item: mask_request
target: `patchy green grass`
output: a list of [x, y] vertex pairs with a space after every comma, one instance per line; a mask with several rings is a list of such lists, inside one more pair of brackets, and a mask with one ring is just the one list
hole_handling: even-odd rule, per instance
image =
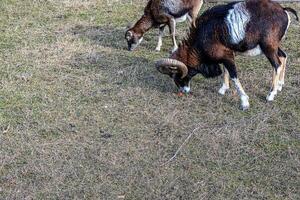
[[[198, 75], [192, 82], [193, 96], [178, 98], [175, 94], [176, 88], [170, 79], [158, 73], [154, 67], [154, 60], [167, 56], [171, 46], [170, 38], [165, 36], [162, 52], [154, 52], [157, 31], [153, 30], [146, 34], [145, 39], [137, 51], [129, 52], [125, 50], [124, 31], [129, 22], [134, 22], [142, 13], [144, 4], [140, 1], [113, 1], [109, 6], [106, 1], [60, 0], [38, 1], [1, 0], [0, 5], [0, 143], [0, 199], [300, 199], [300, 193], [300, 68], [300, 25], [294, 18], [283, 46], [289, 56], [285, 88], [272, 104], [265, 101], [271, 81], [271, 67], [265, 58], [238, 58], [241, 81], [250, 98], [251, 109], [245, 113], [239, 110], [239, 99], [233, 89], [223, 98], [216, 93], [221, 84], [221, 78], [207, 80]], [[184, 23], [179, 25], [178, 38], [184, 38], [188, 25]], [[176, 158], [167, 163], [192, 131], [193, 136], [185, 143]], [[300, 4], [287, 4], [293, 7], [300, 13]], [[206, 3], [205, 8], [214, 6]]]

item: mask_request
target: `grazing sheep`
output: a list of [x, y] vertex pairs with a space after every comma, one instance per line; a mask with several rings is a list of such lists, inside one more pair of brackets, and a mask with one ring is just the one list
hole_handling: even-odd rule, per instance
[[128, 50], [132, 51], [140, 44], [143, 39], [144, 33], [148, 31], [151, 27], [159, 28], [159, 36], [158, 43], [156, 47], [156, 51], [160, 51], [162, 43], [163, 32], [166, 24], [169, 28], [172, 39], [174, 45], [172, 51], [173, 52], [178, 48], [175, 37], [176, 22], [180, 22], [185, 21], [187, 17], [191, 23], [195, 25], [195, 21], [197, 17], [199, 11], [203, 3], [203, 0], [150, 0], [144, 10], [144, 14], [136, 23], [133, 27], [126, 31], [125, 38], [128, 44]]
[[271, 91], [267, 97], [267, 101], [273, 101], [278, 91], [281, 91], [284, 81], [287, 55], [280, 47], [281, 40], [286, 33], [290, 23], [290, 18], [287, 11], [292, 12], [298, 18], [296, 11], [291, 8], [284, 8], [277, 3], [267, 0], [247, 0], [244, 2], [237, 2], [213, 7], [202, 14], [196, 21], [197, 27], [191, 27], [189, 36], [169, 58], [157, 61], [156, 66], [158, 70], [162, 73], [170, 75], [174, 80], [176, 85], [179, 87], [181, 92], [190, 92], [190, 81], [198, 72], [207, 77], [214, 77], [222, 74], [222, 70], [219, 64], [224, 64], [224, 82], [218, 93], [224, 95], [229, 88], [229, 76], [234, 83], [241, 100], [241, 106], [243, 110], [248, 109], [249, 105], [248, 96], [245, 92], [238, 78], [235, 60], [235, 54], [238, 53], [249, 56], [253, 56], [263, 54], [268, 58], [274, 70]]

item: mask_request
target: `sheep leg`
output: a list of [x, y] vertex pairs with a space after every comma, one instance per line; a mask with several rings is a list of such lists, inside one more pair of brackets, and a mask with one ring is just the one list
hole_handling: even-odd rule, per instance
[[279, 76], [279, 80], [278, 85], [279, 83], [278, 90], [279, 91], [281, 91], [284, 84], [284, 80], [286, 67], [287, 59], [287, 54], [279, 48], [278, 49], [278, 55], [281, 62], [282, 64], [283, 62], [283, 67]]
[[225, 92], [230, 88], [229, 81], [229, 74], [228, 70], [224, 67], [224, 81], [222, 86], [219, 90], [218, 93], [222, 95], [225, 95]]
[[280, 61], [278, 54], [277, 56], [277, 51], [267, 51], [269, 52], [265, 53], [266, 56], [270, 62], [274, 69], [273, 68], [273, 73], [271, 89], [269, 94], [266, 99], [268, 100], [266, 101], [273, 101], [275, 96], [276, 96], [279, 89], [279, 79], [281, 72], [283, 69], [283, 62]]
[[266, 97], [267, 101], [273, 101], [275, 97], [276, 96], [279, 89], [279, 83], [278, 85], [279, 79], [280, 70], [278, 70], [282, 67], [278, 67], [277, 71], [276, 69], [273, 70], [272, 83], [270, 92], [267, 97], [267, 99]]
[[192, 17], [188, 19], [191, 21], [192, 26], [196, 27], [196, 20], [199, 12], [203, 4], [203, 0], [201, 0], [197, 3], [196, 4], [189, 13], [189, 16]]
[[162, 43], [163, 34], [165, 26], [164, 24], [163, 26], [159, 27], [159, 32], [158, 43], [155, 50], [158, 51], [162, 50], [161, 49]]
[[249, 98], [247, 94], [245, 92], [237, 76], [237, 72], [236, 67], [234, 62], [230, 60], [230, 61], [228, 60], [223, 63], [225, 67], [228, 71], [229, 75], [231, 79], [234, 83], [240, 97], [241, 102], [241, 106], [242, 110], [246, 110], [248, 109], [250, 105], [249, 102]]
[[176, 22], [174, 18], [170, 18], [168, 25], [170, 30], [171, 38], [172, 36], [173, 46], [172, 53], [176, 51], [178, 48], [176, 41], [175, 35], [176, 33], [175, 29], [176, 31]]

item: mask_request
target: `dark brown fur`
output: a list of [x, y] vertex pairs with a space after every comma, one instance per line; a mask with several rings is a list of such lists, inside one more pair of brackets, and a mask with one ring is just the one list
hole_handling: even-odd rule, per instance
[[[189, 37], [181, 43], [177, 51], [172, 54], [170, 58], [182, 62], [188, 67], [188, 75], [182, 78], [179, 74], [172, 76], [177, 86], [181, 87], [188, 87], [190, 81], [195, 74], [200, 73], [207, 77], [213, 77], [221, 74], [220, 64], [224, 65], [226, 71], [228, 71], [230, 78], [234, 80], [242, 100], [243, 110], [250, 104], [244, 99], [248, 98], [237, 78], [237, 71], [235, 61], [235, 55], [238, 51], [242, 53], [260, 46], [261, 51], [268, 59], [274, 69], [272, 88], [271, 87], [272, 97], [267, 99], [271, 102], [279, 89], [279, 80], [283, 84], [286, 59], [286, 53], [280, 47], [280, 43], [288, 26], [288, 17], [285, 10], [290, 11], [297, 16], [297, 12], [290, 8], [283, 8], [280, 4], [267, 0], [245, 0], [245, 6], [251, 17], [245, 29], [245, 35], [242, 40], [237, 43], [231, 41], [231, 36], [227, 25], [225, 19], [228, 15], [230, 9], [232, 9], [236, 3], [232, 3], [225, 5], [216, 6], [203, 13], [196, 21], [196, 27], [191, 27]], [[279, 73], [277, 68], [280, 68]]]
[[247, 8], [251, 13], [253, 20], [248, 23], [246, 31], [246, 38], [238, 44], [231, 44], [229, 41], [229, 37], [224, 20], [223, 20], [227, 13], [219, 14], [221, 17], [213, 15], [218, 13], [207, 11], [196, 20], [197, 27], [191, 27], [189, 37], [183, 41], [179, 48], [171, 57], [184, 63], [190, 68], [199, 68], [199, 65], [206, 63], [208, 64], [213, 63], [224, 63], [224, 61], [234, 62], [234, 58], [235, 52], [243, 52], [251, 49], [259, 45], [261, 45], [263, 52], [268, 57], [269, 53], [278, 50], [282, 38], [288, 23], [286, 14], [283, 8], [277, 3], [271, 2], [268, 0], [248, 0], [246, 2]]

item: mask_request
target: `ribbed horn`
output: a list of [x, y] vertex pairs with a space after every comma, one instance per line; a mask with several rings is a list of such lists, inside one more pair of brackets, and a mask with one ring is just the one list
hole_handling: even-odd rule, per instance
[[181, 78], [182, 78], [186, 77], [188, 73], [188, 69], [187, 66], [183, 63], [177, 60], [168, 58], [163, 59], [159, 60], [156, 63], [156, 67], [160, 72], [165, 74], [168, 73], [176, 73], [176, 71], [178, 71], [182, 74]]

